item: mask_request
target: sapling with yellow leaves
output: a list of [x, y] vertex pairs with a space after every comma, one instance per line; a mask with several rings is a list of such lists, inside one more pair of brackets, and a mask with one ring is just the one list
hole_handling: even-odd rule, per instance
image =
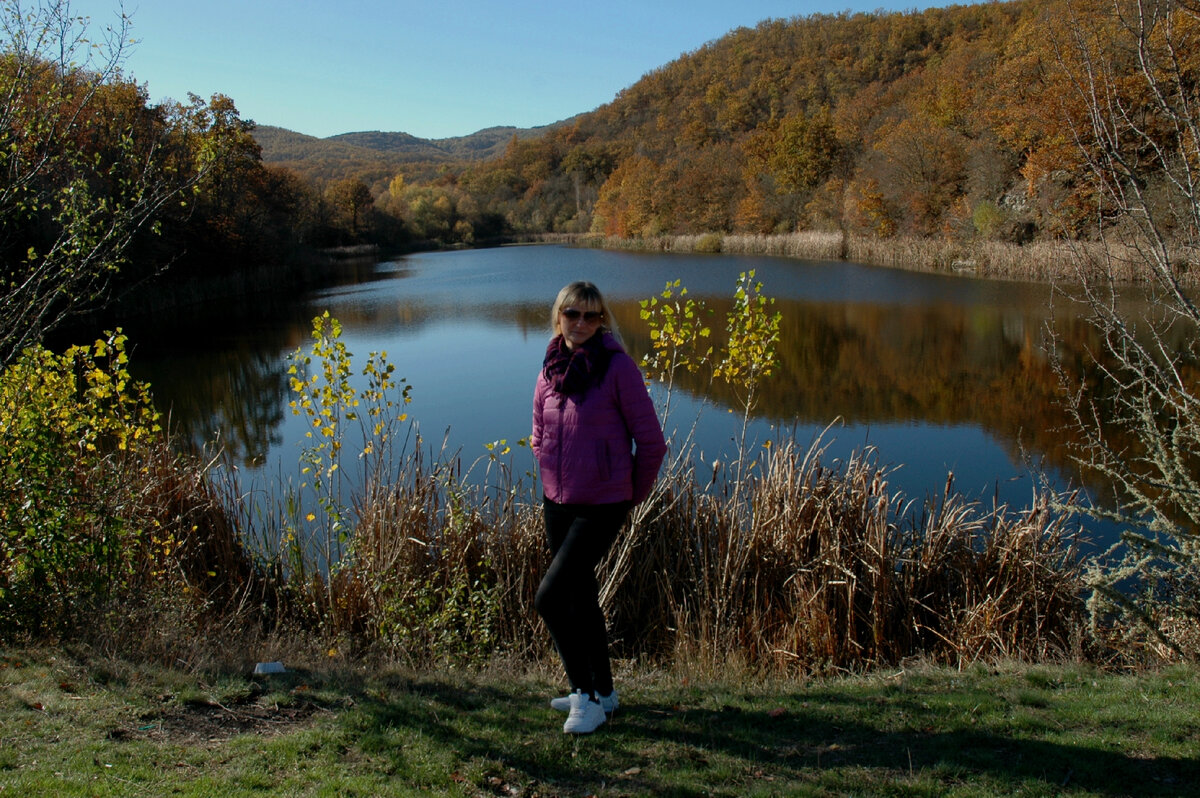
[[391, 448], [400, 424], [409, 418], [402, 408], [411, 402], [411, 388], [403, 378], [396, 378], [394, 365], [388, 361], [387, 352], [371, 352], [358, 375], [367, 379], [365, 388], [354, 387], [353, 356], [341, 339], [342, 324], [327, 311], [312, 320], [312, 344], [308, 352], [298, 349], [290, 355], [288, 372], [294, 397], [290, 404], [293, 414], [306, 419], [305, 444], [300, 455], [301, 477], [298, 495], [290, 502], [294, 516], [286, 530], [285, 544], [293, 570], [309, 571], [309, 555], [321, 555], [313, 575], [332, 575], [340, 563], [354, 527], [353, 510], [346, 498], [348, 489], [343, 462], [348, 423], [356, 424], [363, 443], [356, 455], [365, 475], [390, 466]]

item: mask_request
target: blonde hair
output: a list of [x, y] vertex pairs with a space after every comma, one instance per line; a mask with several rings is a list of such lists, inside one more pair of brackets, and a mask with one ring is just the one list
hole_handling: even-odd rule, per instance
[[594, 284], [586, 281], [577, 281], [564, 286], [558, 294], [551, 311], [551, 328], [554, 335], [562, 334], [560, 310], [569, 307], [575, 307], [581, 310], [598, 310], [602, 313], [601, 324], [596, 333], [608, 333], [619, 339], [615, 321], [610, 309], [599, 290]]

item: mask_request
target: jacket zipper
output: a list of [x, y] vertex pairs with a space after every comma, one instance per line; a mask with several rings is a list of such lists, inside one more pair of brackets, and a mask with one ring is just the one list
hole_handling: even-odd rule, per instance
[[556, 483], [558, 487], [558, 495], [554, 500], [560, 503], [563, 497], [564, 483], [564, 476], [562, 468], [563, 458], [563, 452], [565, 444], [564, 437], [564, 430], [565, 426], [564, 422], [566, 397], [560, 395], [558, 398], [558, 412], [556, 436], [557, 444], [557, 454], [555, 468], [557, 478]]

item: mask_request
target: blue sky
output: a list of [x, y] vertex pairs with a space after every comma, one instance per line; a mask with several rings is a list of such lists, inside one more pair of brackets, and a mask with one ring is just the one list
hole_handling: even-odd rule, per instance
[[[132, 19], [135, 43], [125, 63], [126, 74], [147, 85], [152, 100], [185, 100], [189, 91], [206, 98], [218, 91], [233, 98], [243, 118], [321, 137], [347, 132], [379, 130], [432, 138], [466, 135], [491, 126], [531, 127], [549, 124], [604, 105], [646, 73], [735, 29], [769, 19], [885, 8], [912, 9], [947, 3], [889, 3], [836, 0], [611, 0], [607, 2], [524, 0], [431, 0], [391, 2], [360, 0], [125, 0], [124, 10]], [[72, 12], [89, 17], [93, 26], [111, 25], [122, 6], [118, 0], [71, 0]]]

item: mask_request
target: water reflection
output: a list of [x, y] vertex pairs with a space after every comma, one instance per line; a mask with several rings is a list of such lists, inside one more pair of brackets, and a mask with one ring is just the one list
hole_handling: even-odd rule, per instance
[[[636, 358], [649, 349], [651, 340], [638, 303], [677, 277], [713, 310], [712, 327], [719, 338], [739, 271], [754, 269], [782, 315], [779, 372], [763, 384], [753, 433], [761, 439], [777, 427], [794, 430], [801, 444], [836, 418], [844, 418], [847, 447], [873, 443], [886, 463], [904, 463], [905, 492], [918, 496], [941, 489], [950, 468], [966, 476], [970, 490], [1011, 481], [1023, 474], [1025, 452], [1067, 481], [1081, 478], [1066, 454], [1067, 420], [1057, 400], [1057, 380], [1044, 347], [1042, 334], [1050, 318], [1048, 288], [875, 269], [852, 264], [803, 262], [774, 258], [638, 255], [547, 246], [419, 255], [380, 265], [362, 280], [294, 301], [286, 311], [213, 337], [132, 330], [137, 376], [151, 381], [157, 399], [180, 430], [199, 443], [219, 429], [223, 445], [242, 463], [294, 458], [303, 430], [287, 409], [286, 353], [308, 342], [310, 318], [326, 309], [343, 322], [345, 345], [363, 361], [369, 351], [385, 350], [414, 389], [411, 412], [431, 441], [449, 431], [451, 446], [473, 457], [485, 442], [503, 438], [513, 441], [529, 433], [531, 387], [548, 335], [548, 307], [559, 287], [573, 279], [591, 279], [609, 296], [626, 343]], [[698, 444], [710, 454], [734, 437], [736, 399], [728, 388], [701, 375], [682, 376], [680, 386], [690, 398], [678, 418], [709, 407]], [[1090, 369], [1086, 353], [1098, 349], [1090, 326], [1065, 314], [1054, 320], [1067, 361]], [[1027, 480], [1012, 494], [1015, 501], [1029, 498]]]
[[240, 346], [222, 351], [183, 353], [161, 363], [149, 376], [156, 400], [161, 404], [169, 396], [170, 424], [177, 435], [197, 449], [211, 442], [219, 442], [232, 462], [251, 467], [263, 462], [271, 448], [283, 444], [281, 429], [285, 416], [288, 386], [286, 368], [276, 353], [253, 347]]
[[[1057, 402], [1057, 378], [1043, 346], [1044, 315], [945, 303], [921, 307], [851, 303], [838, 305], [784, 300], [775, 305], [782, 313], [778, 372], [762, 384], [755, 415], [777, 423], [821, 424], [839, 416], [850, 424], [881, 424], [918, 421], [930, 425], [977, 425], [995, 435], [1015, 459], [1022, 445], [1052, 456], [1059, 465], [1066, 464], [1060, 451], [1067, 419]], [[692, 392], [706, 395], [721, 405], [738, 406], [732, 389], [703, 375], [681, 374], [678, 379]], [[625, 328], [632, 331], [633, 347], [643, 351], [651, 345], [648, 334], [631, 319]], [[1066, 331], [1075, 347], [1091, 342], [1078, 336], [1087, 331], [1076, 325]], [[709, 300], [721, 320], [732, 304], [724, 300]]]

